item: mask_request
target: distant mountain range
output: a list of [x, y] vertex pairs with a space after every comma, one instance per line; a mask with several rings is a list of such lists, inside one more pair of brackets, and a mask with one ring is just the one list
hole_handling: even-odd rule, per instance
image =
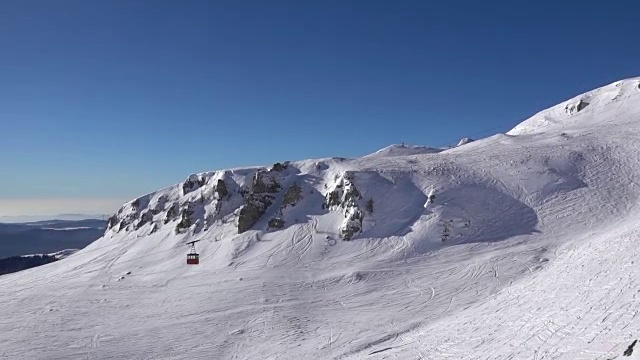
[[56, 215], [36, 215], [14, 216], [0, 216], [0, 223], [23, 223], [32, 222], [53, 220], [72, 221], [76, 221], [90, 219], [107, 219], [110, 215], [102, 214], [60, 214]]
[[48, 254], [67, 249], [81, 249], [100, 237], [105, 232], [106, 221], [95, 219], [86, 219], [82, 220], [45, 220], [22, 223], [0, 223], [0, 259], [13, 256], [37, 254]]

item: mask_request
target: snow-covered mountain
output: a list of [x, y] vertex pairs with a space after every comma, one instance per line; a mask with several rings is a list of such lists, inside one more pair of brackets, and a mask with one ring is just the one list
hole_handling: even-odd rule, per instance
[[[638, 203], [640, 172], [640, 78], [623, 80], [579, 96], [541, 112], [509, 131], [443, 151], [395, 145], [359, 159], [328, 158], [277, 163], [272, 166], [214, 171], [191, 175], [183, 182], [128, 202], [111, 219], [103, 238], [64, 260], [0, 278], [0, 341], [3, 345], [0, 357], [39, 359], [61, 358], [246, 359], [384, 359], [608, 359], [623, 355], [640, 333], [640, 282]], [[186, 265], [187, 242], [196, 241], [200, 265]]]

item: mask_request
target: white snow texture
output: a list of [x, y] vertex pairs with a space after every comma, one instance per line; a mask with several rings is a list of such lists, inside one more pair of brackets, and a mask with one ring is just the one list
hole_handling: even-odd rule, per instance
[[[424, 147], [394, 145], [360, 159], [316, 159], [277, 164], [270, 168], [234, 169], [191, 175], [185, 182], [142, 197], [124, 205], [112, 219], [105, 235], [84, 249], [57, 262], [0, 277], [0, 359], [590, 359], [639, 359], [640, 347], [628, 357], [622, 354], [640, 335], [640, 209], [638, 205], [640, 173], [640, 78], [620, 81], [579, 96], [541, 112], [507, 132], [443, 151]], [[196, 240], [201, 264], [186, 265], [187, 243]], [[247, 231], [238, 232], [239, 221], [246, 221]]]

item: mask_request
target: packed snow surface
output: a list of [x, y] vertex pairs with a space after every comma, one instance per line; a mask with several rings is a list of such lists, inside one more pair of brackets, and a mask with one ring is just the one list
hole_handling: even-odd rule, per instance
[[[640, 348], [623, 355], [640, 335], [640, 212], [638, 206], [640, 171], [640, 79], [627, 79], [584, 94], [533, 116], [508, 132], [440, 152], [391, 147], [361, 159], [317, 159], [279, 164], [266, 168], [236, 169], [191, 175], [184, 182], [127, 203], [110, 221], [106, 235], [86, 248], [58, 262], [0, 277], [0, 359], [561, 359], [638, 359]], [[195, 241], [201, 264], [186, 265], [187, 242]]]

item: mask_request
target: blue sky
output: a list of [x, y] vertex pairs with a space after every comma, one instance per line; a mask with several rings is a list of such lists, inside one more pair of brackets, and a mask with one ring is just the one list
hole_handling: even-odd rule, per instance
[[[568, 4], [546, 1], [437, 2], [421, 1], [173, 1], [22, 0], [0, 2], [0, 164], [0, 199], [56, 199], [129, 199], [182, 180], [192, 172], [323, 156], [360, 156], [395, 142], [437, 146], [489, 129], [505, 132], [529, 115], [579, 93], [627, 77], [638, 76], [638, 4], [632, 1]], [[29, 206], [23, 211], [38, 213], [38, 209]], [[12, 210], [0, 207], [0, 216]]]

